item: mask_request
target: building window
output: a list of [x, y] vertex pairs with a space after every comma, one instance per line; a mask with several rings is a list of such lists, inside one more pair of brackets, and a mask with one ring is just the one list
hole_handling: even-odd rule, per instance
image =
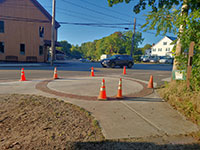
[[25, 55], [25, 44], [20, 44], [20, 54]]
[[158, 48], [158, 51], [162, 51], [162, 48]]
[[156, 48], [153, 48], [153, 51], [156, 51]]
[[44, 36], [44, 28], [45, 27], [41, 26], [39, 28], [39, 35], [42, 39]]
[[0, 42], [0, 53], [4, 53], [4, 42]]
[[0, 33], [4, 33], [4, 21], [0, 21]]
[[39, 46], [39, 55], [43, 55], [43, 46]]
[[163, 45], [167, 45], [167, 42], [163, 42]]
[[170, 48], [166, 48], [166, 51], [170, 51]]

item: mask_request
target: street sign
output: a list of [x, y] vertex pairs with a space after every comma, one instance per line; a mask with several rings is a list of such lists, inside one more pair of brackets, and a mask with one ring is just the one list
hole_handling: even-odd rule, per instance
[[173, 73], [173, 80], [186, 80], [186, 70], [174, 70]]

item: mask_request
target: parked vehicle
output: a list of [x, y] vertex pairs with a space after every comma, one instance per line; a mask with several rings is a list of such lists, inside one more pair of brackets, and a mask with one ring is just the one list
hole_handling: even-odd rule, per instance
[[149, 60], [150, 56], [142, 56], [141, 59], [141, 61], [145, 62], [149, 62]]
[[160, 58], [159, 63], [168, 63], [173, 64], [173, 58], [165, 56], [161, 57]]
[[159, 61], [159, 57], [157, 56], [152, 56], [149, 58], [149, 62], [156, 63]]
[[119, 67], [128, 66], [126, 67], [131, 68], [134, 64], [133, 58], [129, 55], [112, 55], [114, 56], [109, 57], [111, 58], [103, 59], [101, 62], [102, 67], [109, 67], [114, 68], [116, 66], [121, 66]]
[[110, 57], [111, 57], [111, 55], [103, 54], [102, 56], [101, 54], [100, 60], [106, 59]]

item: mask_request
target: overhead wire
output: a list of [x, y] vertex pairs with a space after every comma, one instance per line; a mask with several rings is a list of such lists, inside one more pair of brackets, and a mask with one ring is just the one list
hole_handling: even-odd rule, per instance
[[[84, 15], [84, 16], [85, 17], [81, 17], [76, 15], [76, 17], [82, 19], [82, 18], [86, 18], [88, 19], [85, 20], [90, 20], [91, 21], [92, 20], [94, 22], [101, 22], [103, 19], [104, 18], [101, 18], [90, 15], [86, 14], [88, 15], [85, 15], [82, 13], [77, 12], [75, 11], [69, 10], [65, 11], [64, 9], [60, 8], [58, 8], [58, 12], [64, 15], [70, 16], [71, 13], [75, 18], [75, 15], [73, 14], [77, 14], [83, 16]], [[90, 19], [91, 17], [92, 18], [93, 19]], [[98, 20], [93, 20], [96, 19]], [[89, 18], [87, 17], [90, 17], [90, 18]], [[99, 21], [100, 19], [101, 21]]]
[[89, 7], [85, 7], [74, 3], [67, 0], [61, 0], [64, 2], [77, 7], [90, 11], [94, 13], [102, 15], [108, 17], [119, 20], [129, 22], [129, 20], [123, 19], [112, 15], [106, 14], [96, 10], [88, 8]]
[[87, 0], [81, 0], [83, 1], [90, 5], [103, 9], [107, 11], [109, 11], [116, 14], [123, 16], [124, 16], [128, 17], [126, 16], [133, 17], [127, 14], [122, 13], [117, 11], [108, 9], [108, 7], [104, 7], [99, 5], [93, 4], [95, 3], [90, 2]]
[[[87, 0], [80, 0], [86, 2], [87, 4], [92, 5], [99, 8], [103, 9], [107, 11], [109, 11], [118, 15], [124, 16], [128, 17], [126, 16], [130, 17], [134, 17], [133, 16], [126, 14], [123, 13], [115, 10], [111, 10], [107, 8], [109, 7], [104, 7], [99, 5], [93, 4], [95, 3], [90, 2]], [[144, 19], [136, 17], [135, 18], [137, 19], [144, 20]]]
[[[124, 28], [126, 27], [121, 27], [121, 25], [127, 25], [124, 23], [119, 24], [115, 24], [99, 23], [100, 24], [96, 23], [78, 23], [62, 22], [58, 22], [61, 24], [69, 24], [73, 25], [86, 26], [97, 27], [112, 28]], [[45, 23], [51, 23], [51, 21], [47, 20], [34, 19], [21, 17], [5, 16], [0, 15], [0, 19], [14, 21], [32, 22]]]

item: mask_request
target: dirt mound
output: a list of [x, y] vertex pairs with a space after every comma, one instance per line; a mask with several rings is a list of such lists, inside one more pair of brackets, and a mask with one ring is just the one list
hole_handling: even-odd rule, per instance
[[32, 95], [0, 95], [0, 149], [39, 149], [64, 149], [71, 145], [70, 143], [82, 141], [82, 142], [93, 141], [100, 141], [104, 138], [100, 130], [97, 125], [97, 122], [93, 120], [93, 117], [89, 115], [89, 113], [78, 107], [55, 99]]

